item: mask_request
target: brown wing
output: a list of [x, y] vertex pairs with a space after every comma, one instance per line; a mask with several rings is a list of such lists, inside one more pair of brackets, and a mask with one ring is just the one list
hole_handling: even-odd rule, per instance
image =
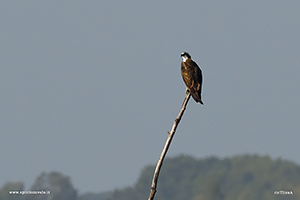
[[189, 66], [187, 62], [182, 62], [181, 65], [181, 71], [182, 77], [188, 89], [192, 89], [191, 88], [193, 84], [193, 68], [192, 70], [191, 66]]
[[194, 68], [193, 66], [194, 71], [193, 75], [193, 79], [195, 82], [195, 90], [201, 93], [202, 81], [202, 72], [200, 68], [199, 69], [198, 65], [193, 61], [192, 60], [193, 64]]
[[201, 70], [195, 62], [194, 63], [194, 74], [193, 72], [194, 78], [192, 79], [197, 80], [194, 82], [197, 82], [195, 90], [196, 90], [195, 94], [192, 94], [192, 96], [195, 101], [200, 103], [203, 104], [202, 100], [201, 99], [202, 80], [202, 72]]
[[201, 95], [202, 77], [202, 72], [201, 70], [195, 62], [190, 59], [189, 58], [186, 62], [182, 62], [181, 65], [181, 73], [184, 81], [187, 87], [190, 91], [192, 96], [195, 101], [200, 103], [203, 104], [202, 100], [201, 99]]

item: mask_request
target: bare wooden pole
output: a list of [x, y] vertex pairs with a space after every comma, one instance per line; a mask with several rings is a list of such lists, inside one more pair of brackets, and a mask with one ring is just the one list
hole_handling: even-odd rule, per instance
[[153, 200], [156, 192], [157, 183], [159, 174], [163, 161], [171, 143], [172, 139], [175, 134], [175, 132], [180, 121], [186, 108], [186, 106], [190, 98], [190, 94], [188, 91], [187, 93], [183, 103], [180, 111], [176, 119], [175, 120], [171, 130], [169, 133], [169, 135], [162, 152], [155, 169], [153, 178], [151, 188], [150, 194], [148, 200]]

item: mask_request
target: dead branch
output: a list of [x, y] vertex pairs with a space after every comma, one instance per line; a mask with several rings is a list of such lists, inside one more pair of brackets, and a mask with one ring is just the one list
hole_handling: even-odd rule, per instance
[[160, 157], [158, 161], [155, 169], [153, 178], [151, 188], [150, 194], [148, 200], [153, 200], [156, 192], [156, 190], [158, 178], [163, 161], [171, 143], [172, 139], [175, 134], [175, 132], [180, 121], [186, 108], [186, 106], [190, 98], [190, 94], [188, 91], [185, 98], [180, 111], [177, 117], [174, 122], [174, 123], [170, 132], [168, 132], [169, 135], [162, 152]]

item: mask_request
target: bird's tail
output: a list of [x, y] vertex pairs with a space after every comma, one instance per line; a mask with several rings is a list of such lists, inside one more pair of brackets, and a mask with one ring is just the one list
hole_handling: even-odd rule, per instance
[[191, 94], [194, 100], [198, 103], [202, 104], [203, 105], [204, 104], [201, 99], [201, 94], [200, 94], [196, 92], [196, 93]]

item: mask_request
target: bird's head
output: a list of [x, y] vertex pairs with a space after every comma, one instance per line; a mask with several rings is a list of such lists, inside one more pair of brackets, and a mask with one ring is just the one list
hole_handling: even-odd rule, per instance
[[184, 63], [187, 59], [191, 58], [190, 54], [186, 52], [183, 52], [183, 54], [182, 52], [180, 56], [182, 57]]

